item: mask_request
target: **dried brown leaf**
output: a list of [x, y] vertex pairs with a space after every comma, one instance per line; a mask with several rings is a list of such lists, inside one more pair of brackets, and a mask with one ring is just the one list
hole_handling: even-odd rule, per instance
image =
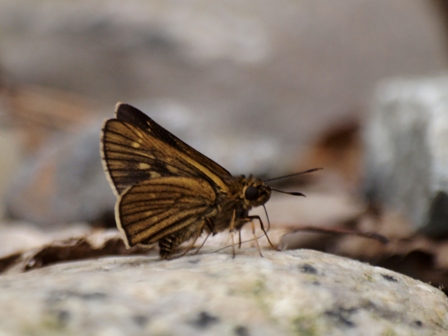
[[0, 273], [6, 272], [11, 273], [24, 272], [35, 269], [62, 262], [72, 261], [96, 258], [113, 255], [117, 256], [137, 254], [148, 254], [149, 248], [134, 247], [127, 250], [117, 231], [98, 231], [90, 235], [57, 241], [43, 246], [22, 252], [18, 252], [0, 259]]

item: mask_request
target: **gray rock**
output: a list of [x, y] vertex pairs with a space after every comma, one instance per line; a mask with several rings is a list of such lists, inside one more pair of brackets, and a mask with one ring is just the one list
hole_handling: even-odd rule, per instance
[[11, 335], [123, 335], [267, 335], [442, 335], [448, 332], [448, 301], [445, 295], [436, 288], [396, 273], [351, 260], [308, 250], [278, 252], [264, 251], [265, 258], [260, 258], [256, 249], [242, 249], [234, 260], [229, 253], [203, 254], [184, 257], [169, 261], [161, 261], [152, 257], [132, 257], [110, 258], [57, 265], [23, 274], [0, 276], [0, 300], [2, 307], [0, 318], [0, 334]]
[[75, 222], [94, 222], [99, 220], [107, 213], [111, 213], [115, 202], [115, 197], [111, 191], [102, 167], [99, 148], [99, 142], [102, 122], [92, 123], [90, 128], [68, 136], [59, 134], [53, 137], [41, 151], [34, 156], [27, 159], [15, 175], [5, 199], [7, 213], [10, 217], [17, 218], [45, 227], [58, 226]]
[[[3, 200], [7, 193], [11, 178], [20, 168], [20, 153], [21, 151], [19, 139], [20, 139], [18, 132], [13, 131], [4, 128], [0, 130], [0, 200]], [[0, 202], [0, 217], [3, 218], [4, 214], [4, 204]]]
[[425, 233], [436, 236], [448, 234], [448, 95], [448, 76], [422, 79], [395, 80], [385, 83], [378, 88], [375, 98], [370, 119], [366, 129], [366, 190], [370, 198], [401, 210], [408, 215], [416, 229], [422, 229]]

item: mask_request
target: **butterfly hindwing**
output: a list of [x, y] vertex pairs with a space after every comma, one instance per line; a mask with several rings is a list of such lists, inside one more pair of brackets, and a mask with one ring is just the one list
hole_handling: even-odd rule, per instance
[[167, 236], [188, 228], [196, 235], [200, 234], [206, 217], [213, 216], [216, 209], [214, 205], [216, 195], [209, 183], [202, 179], [185, 177], [162, 177], [142, 182], [129, 188], [119, 197], [115, 211], [116, 215], [117, 226], [125, 234], [127, 246], [133, 246], [137, 244], [152, 244]]
[[226, 191], [226, 184], [222, 181], [222, 176], [231, 176], [229, 172], [219, 165], [194, 149], [167, 131], [142, 112], [132, 106], [118, 103], [116, 109], [116, 119], [112, 119], [105, 122], [101, 139], [103, 164], [116, 194], [119, 195], [129, 187], [152, 178], [168, 176], [201, 177], [216, 185], [221, 190]]

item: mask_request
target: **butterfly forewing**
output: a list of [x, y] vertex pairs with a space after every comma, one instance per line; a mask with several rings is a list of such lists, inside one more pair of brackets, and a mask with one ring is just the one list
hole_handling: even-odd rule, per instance
[[198, 229], [191, 225], [199, 227], [204, 224], [205, 218], [212, 215], [214, 210], [213, 205], [216, 196], [214, 191], [208, 183], [202, 179], [181, 177], [164, 177], [145, 181], [129, 188], [121, 195], [117, 203], [116, 219], [118, 227], [125, 233], [127, 245], [132, 246], [138, 244], [152, 244], [166, 236], [190, 226], [193, 231]]
[[166, 157], [166, 153], [169, 149], [160, 139], [152, 137], [150, 133], [144, 131], [129, 123], [116, 120], [110, 120], [104, 125], [103, 146], [104, 160], [107, 170], [115, 188], [117, 194], [121, 194], [127, 188], [140, 182], [153, 178], [172, 175], [189, 176], [194, 176], [195, 172], [193, 167], [185, 165], [171, 157]]
[[192, 148], [160, 126], [142, 112], [127, 104], [117, 104], [116, 114], [117, 118], [105, 122], [102, 135], [102, 150], [103, 164], [117, 195], [121, 194], [126, 189], [142, 181], [163, 176], [175, 176], [200, 177], [208, 180], [221, 190], [226, 191], [226, 184], [222, 181], [222, 176], [231, 176], [229, 172], [219, 165]]

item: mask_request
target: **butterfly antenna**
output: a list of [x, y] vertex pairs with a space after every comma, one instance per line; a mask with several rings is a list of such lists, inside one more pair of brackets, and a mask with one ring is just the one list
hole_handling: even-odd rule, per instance
[[295, 196], [299, 196], [306, 197], [305, 195], [299, 192], [290, 192], [277, 189], [271, 188], [269, 188], [273, 191], [281, 193], [290, 195]]
[[281, 179], [292, 177], [305, 174], [314, 172], [320, 170], [324, 169], [322, 168], [315, 168], [307, 170], [300, 172], [291, 174], [278, 177], [265, 180], [263, 181], [265, 182], [269, 182]]

